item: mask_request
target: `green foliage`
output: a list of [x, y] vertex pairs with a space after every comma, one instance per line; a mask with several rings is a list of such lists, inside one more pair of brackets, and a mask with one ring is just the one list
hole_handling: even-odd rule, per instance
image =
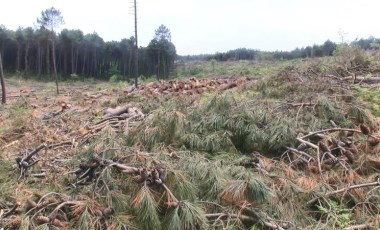
[[31, 224], [32, 224], [30, 220], [30, 217], [28, 216], [24, 218], [23, 218], [21, 222], [21, 225], [19, 229], [22, 230], [29, 230], [31, 228]]
[[318, 99], [318, 103], [316, 107], [316, 116], [321, 119], [322, 119], [327, 122], [331, 120], [333, 121], [340, 126], [346, 127], [347, 126], [347, 122], [345, 117], [344, 114], [342, 114], [341, 110], [337, 104], [326, 97], [322, 96]]
[[12, 107], [10, 107], [9, 111], [11, 116], [15, 116], [14, 117], [25, 115], [27, 113], [28, 109], [27, 105], [24, 103], [19, 102], [14, 104], [13, 103]]
[[87, 208], [85, 208], [85, 209], [81, 215], [80, 216], [76, 224], [75, 225], [75, 229], [82, 230], [94, 230], [96, 229], [93, 224], [94, 222], [92, 215], [89, 212]]
[[325, 217], [326, 222], [332, 224], [341, 229], [346, 227], [350, 225], [353, 221], [351, 219], [352, 213], [351, 215], [351, 210], [343, 207], [337, 202], [333, 200], [327, 200], [324, 204], [318, 205], [317, 206], [318, 210], [322, 212], [322, 213]]
[[[256, 86], [247, 86], [241, 91], [230, 93], [208, 93], [201, 96], [200, 103], [197, 107], [184, 109], [185, 100], [171, 100], [163, 103], [156, 109], [151, 111], [152, 115], [138, 126], [131, 130], [131, 135], [127, 138], [127, 142], [132, 145], [140, 142], [149, 150], [161, 145], [169, 145], [176, 148], [183, 148], [189, 150], [206, 152], [214, 155], [224, 152], [249, 154], [254, 151], [270, 156], [278, 156], [283, 153], [284, 147], [292, 145], [297, 134], [296, 129], [301, 128], [308, 130], [326, 128], [330, 126], [330, 119], [342, 127], [350, 127], [351, 123], [346, 114], [349, 110], [346, 105], [332, 100], [327, 96], [318, 96], [313, 99], [317, 104], [311, 106], [306, 104], [311, 102], [306, 100], [304, 107], [288, 107], [293, 109], [284, 110], [288, 105], [278, 105], [273, 99], [281, 98], [283, 100], [295, 100], [294, 96], [302, 92], [302, 95], [298, 96], [300, 100], [314, 93], [324, 92], [328, 86], [318, 83], [317, 87], [300, 83], [294, 83], [292, 79], [285, 80], [280, 77], [276, 79], [261, 79]], [[298, 117], [296, 122], [297, 112]]]
[[182, 201], [179, 205], [169, 212], [169, 213], [165, 221], [166, 230], [167, 229], [175, 230], [180, 229], [207, 229], [208, 225], [208, 221], [205, 216], [203, 209], [192, 203], [187, 201]]
[[290, 61], [284, 61], [262, 62], [255, 62], [243, 60], [239, 61], [231, 61], [221, 62], [214, 59], [208, 61], [188, 61], [177, 64], [175, 70], [176, 76], [187, 76], [204, 77], [216, 75], [220, 76], [243, 75], [270, 76], [276, 76], [283, 67], [292, 62]]
[[49, 224], [42, 224], [44, 225], [40, 225], [33, 229], [38, 230], [50, 230]]
[[3, 189], [0, 189], [0, 203], [5, 201], [5, 199], [11, 195], [12, 195], [12, 190], [10, 189], [14, 184], [14, 180], [13, 182], [14, 175], [12, 175], [12, 170], [10, 166], [11, 165], [10, 162], [8, 162], [2, 159], [0, 159], [0, 184], [1, 184]]
[[148, 186], [144, 185], [145, 186], [142, 186], [140, 190], [134, 199], [132, 204], [135, 207], [138, 221], [144, 228], [145, 229], [160, 229], [161, 223], [158, 213], [158, 206], [155, 200], [154, 195], [151, 190]]
[[114, 74], [109, 78], [109, 82], [111, 83], [115, 83], [123, 80], [122, 77], [122, 76], [115, 74]]
[[356, 72], [356, 68], [360, 67], [360, 69], [368, 69], [370, 63], [368, 55], [366, 54], [364, 50], [360, 48], [360, 46], [354, 44], [350, 45], [346, 44], [340, 44], [336, 49], [333, 54], [335, 59], [336, 69], [336, 70], [339, 74], [343, 76], [352, 75], [352, 72]]
[[376, 116], [380, 116], [380, 109], [379, 105], [380, 101], [380, 89], [372, 88], [366, 88], [358, 86], [355, 86], [355, 88], [357, 92], [358, 98], [368, 104], [369, 109], [372, 110], [373, 114]]

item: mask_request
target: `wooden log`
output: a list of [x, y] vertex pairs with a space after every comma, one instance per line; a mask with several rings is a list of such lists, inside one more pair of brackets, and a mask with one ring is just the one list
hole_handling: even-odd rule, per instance
[[359, 76], [355, 77], [353, 76], [350, 76], [343, 78], [343, 80], [348, 81], [356, 79], [355, 80], [354, 84], [355, 83], [361, 83], [359, 82], [363, 83], [372, 84], [380, 83], [380, 77], [367, 77]]
[[128, 105], [124, 106], [118, 106], [115, 108], [108, 108], [105, 110], [103, 118], [107, 118], [113, 116], [118, 116], [124, 113], [127, 113], [129, 108], [132, 108], [132, 106]]
[[228, 84], [227, 83], [223, 84], [219, 87], [219, 90], [223, 91], [224, 90], [230, 89], [238, 86], [237, 85], [235, 82], [233, 82]]

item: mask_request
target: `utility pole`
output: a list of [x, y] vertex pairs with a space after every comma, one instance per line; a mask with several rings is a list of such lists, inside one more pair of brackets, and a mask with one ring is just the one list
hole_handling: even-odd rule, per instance
[[134, 62], [134, 66], [135, 84], [136, 89], [138, 86], [138, 42], [137, 25], [137, 5], [136, 0], [134, 0], [134, 7], [135, 31], [135, 45]]

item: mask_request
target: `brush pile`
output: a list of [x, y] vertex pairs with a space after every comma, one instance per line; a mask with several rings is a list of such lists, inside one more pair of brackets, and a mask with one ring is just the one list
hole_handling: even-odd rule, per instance
[[[287, 68], [277, 77], [260, 79], [246, 78], [191, 79], [180, 81], [154, 82], [132, 89], [98, 93], [90, 99], [78, 92], [55, 101], [54, 106], [46, 106], [47, 102], [33, 101], [10, 109], [8, 119], [18, 112], [23, 119], [14, 123], [8, 134], [18, 140], [2, 138], [4, 157], [0, 161], [0, 226], [9, 229], [242, 229], [378, 229], [380, 225], [380, 139], [378, 119], [373, 115], [370, 107], [356, 96], [357, 91], [351, 89], [347, 83], [335, 79], [305, 75], [296, 68]], [[108, 99], [115, 93], [124, 95], [128, 93], [123, 103], [111, 103]], [[12, 134], [21, 130], [25, 131], [23, 135]], [[181, 95], [197, 95], [200, 97], [181, 97]], [[39, 106], [31, 111], [30, 103]], [[37, 115], [35, 109], [42, 109]]]
[[134, 92], [145, 95], [149, 97], [153, 97], [161, 95], [185, 96], [198, 95], [206, 92], [220, 90], [218, 91], [222, 91], [244, 85], [245, 84], [253, 80], [253, 78], [247, 77], [233, 77], [229, 78], [204, 78], [202, 79], [192, 78], [185, 80], [175, 80], [165, 81], [151, 82], [144, 85], [139, 86], [137, 89], [133, 86], [129, 88], [124, 92], [128, 93]]

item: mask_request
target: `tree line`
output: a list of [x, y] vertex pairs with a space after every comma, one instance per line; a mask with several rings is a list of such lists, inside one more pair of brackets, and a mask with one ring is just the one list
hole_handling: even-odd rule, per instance
[[[9, 73], [16, 73], [26, 78], [32, 76], [51, 76], [55, 67], [58, 74], [63, 77], [68, 76], [77, 76], [90, 77], [107, 80], [110, 76], [115, 75], [121, 76], [125, 78], [132, 78], [134, 72], [133, 57], [135, 39], [133, 36], [116, 41], [105, 41], [96, 32], [85, 34], [80, 29], [64, 29], [57, 33], [45, 26], [41, 23], [37, 23], [37, 28], [28, 27], [26, 28], [19, 28], [15, 31], [8, 29], [4, 26], [0, 24], [0, 53], [2, 57], [4, 70]], [[155, 32], [154, 37], [147, 47], [138, 47], [138, 59], [139, 65], [138, 74], [146, 76], [156, 76], [160, 79], [168, 78], [176, 57], [176, 49], [171, 40], [170, 30], [162, 24]], [[46, 11], [42, 11], [41, 19], [44, 19]], [[53, 61], [56, 61], [55, 66]]]
[[[288, 60], [300, 58], [316, 57], [331, 56], [336, 48], [337, 48], [338, 44], [328, 40], [321, 45], [316, 45], [299, 48], [297, 48], [291, 51], [275, 51], [271, 52], [267, 51], [262, 51], [254, 49], [241, 48], [232, 50], [225, 52], [218, 52], [214, 54], [190, 55], [183, 56], [179, 56], [179, 60], [210, 60], [214, 59], [218, 61], [239, 60]], [[380, 48], [380, 39], [372, 37], [365, 39], [355, 40], [350, 44], [356, 45], [365, 50], [374, 49]]]

